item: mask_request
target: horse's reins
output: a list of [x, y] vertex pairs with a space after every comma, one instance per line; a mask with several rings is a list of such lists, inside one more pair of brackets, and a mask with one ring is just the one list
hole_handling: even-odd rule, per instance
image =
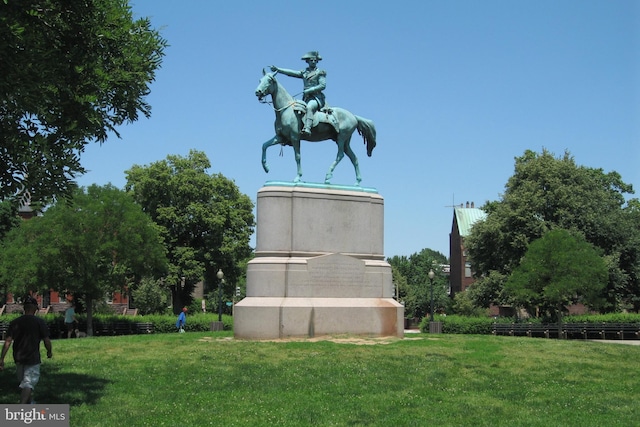
[[[300, 92], [300, 93], [293, 95], [292, 98], [293, 98], [291, 102], [283, 107], [279, 109], [273, 107], [273, 101], [268, 101], [265, 95], [265, 99], [260, 99], [259, 102], [262, 103], [272, 105], [273, 110], [276, 112], [280, 112], [296, 104], [296, 97], [303, 94], [305, 92]], [[283, 152], [284, 142], [280, 142], [281, 147], [279, 155], [281, 157], [283, 156]], [[278, 72], [279, 71], [274, 71], [274, 77]]]
[[[297, 96], [303, 93], [303, 92], [299, 93], [292, 97], [295, 98], [288, 104], [283, 107], [278, 109], [272, 106], [273, 110], [276, 112], [280, 112], [294, 105], [296, 102], [295, 96]], [[259, 102], [272, 105], [274, 103], [271, 101], [266, 100], [266, 96], [265, 99], [260, 100]]]
[[[275, 112], [280, 112], [294, 105], [297, 100], [295, 98], [298, 96], [303, 94], [305, 92], [301, 92], [292, 96], [293, 100], [288, 104], [280, 109], [276, 109], [275, 107], [271, 107], [273, 108]], [[264, 100], [260, 100], [259, 102], [267, 104], [273, 104], [273, 101], [269, 101], [265, 99]], [[278, 72], [277, 70], [273, 73], [274, 77]]]

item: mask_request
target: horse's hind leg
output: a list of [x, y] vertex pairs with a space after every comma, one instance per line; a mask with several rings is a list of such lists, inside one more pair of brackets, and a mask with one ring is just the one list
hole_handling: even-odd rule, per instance
[[[325, 177], [325, 184], [330, 184], [330, 180], [331, 180], [333, 176], [333, 172], [335, 168], [340, 162], [343, 158], [345, 153], [344, 147], [345, 143], [339, 136], [337, 141], [338, 149], [336, 159], [331, 165]], [[347, 143], [348, 146], [348, 140]]]
[[345, 147], [345, 153], [349, 158], [353, 164], [356, 176], [356, 186], [360, 186], [361, 179], [361, 175], [360, 173], [358, 160], [355, 154], [351, 148], [349, 143], [347, 143]]
[[269, 171], [269, 167], [267, 163], [266, 156], [266, 152], [267, 148], [268, 148], [279, 143], [280, 142], [277, 135], [276, 135], [262, 145], [262, 164], [263, 168], [267, 174]]

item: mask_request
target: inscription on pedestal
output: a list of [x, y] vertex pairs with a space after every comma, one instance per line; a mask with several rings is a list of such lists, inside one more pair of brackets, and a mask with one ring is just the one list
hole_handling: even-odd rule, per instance
[[329, 287], [336, 286], [343, 287], [358, 286], [362, 286], [364, 282], [365, 268], [365, 262], [348, 256], [337, 254], [333, 254], [314, 258], [308, 260], [308, 271], [311, 286]]

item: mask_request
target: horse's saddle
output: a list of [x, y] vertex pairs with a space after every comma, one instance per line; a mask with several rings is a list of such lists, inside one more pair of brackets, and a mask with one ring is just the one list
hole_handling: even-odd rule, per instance
[[[333, 113], [333, 109], [325, 103], [325, 106], [314, 114], [312, 125], [312, 129], [321, 123], [325, 123], [333, 126], [336, 132], [339, 132], [339, 125], [337, 117]], [[297, 100], [296, 101], [293, 107], [296, 113], [302, 116], [306, 113], [306, 105], [303, 101]]]

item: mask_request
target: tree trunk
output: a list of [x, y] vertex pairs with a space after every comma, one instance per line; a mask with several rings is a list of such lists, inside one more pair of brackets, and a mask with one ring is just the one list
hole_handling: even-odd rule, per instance
[[564, 338], [562, 335], [563, 315], [563, 305], [561, 302], [558, 306], [557, 320], [558, 328], [558, 338]]
[[87, 336], [89, 337], [93, 336], [93, 309], [92, 298], [87, 295], [85, 298], [87, 325]]

